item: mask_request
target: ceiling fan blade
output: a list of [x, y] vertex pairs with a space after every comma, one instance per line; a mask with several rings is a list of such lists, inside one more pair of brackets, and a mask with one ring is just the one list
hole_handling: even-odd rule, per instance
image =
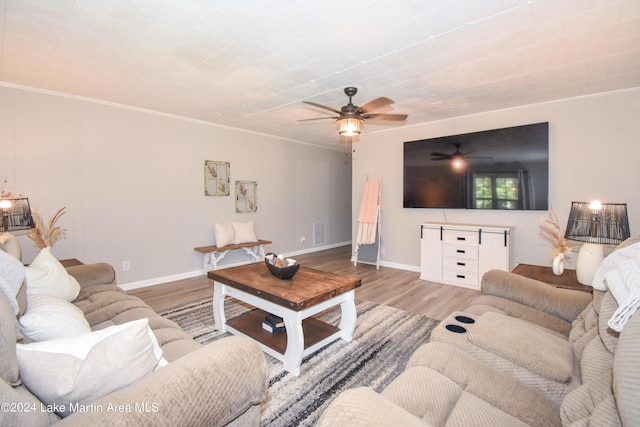
[[335, 120], [340, 118], [338, 117], [331, 117], [327, 116], [329, 117], [312, 118], [306, 119], [299, 119], [296, 121], [308, 121], [323, 120], [330, 119]]
[[407, 119], [409, 115], [399, 114], [363, 114], [363, 118], [368, 119], [376, 120], [395, 121], [403, 121]]
[[389, 98], [385, 97], [379, 97], [360, 106], [359, 109], [364, 112], [370, 111], [390, 105], [395, 102]]
[[334, 112], [338, 114], [341, 114], [341, 111], [333, 108], [333, 107], [326, 106], [324, 105], [309, 101], [304, 101], [302, 102], [311, 105], [328, 110]]
[[453, 155], [445, 153], [434, 152], [430, 154], [433, 158], [434, 156], [438, 157], [450, 157]]

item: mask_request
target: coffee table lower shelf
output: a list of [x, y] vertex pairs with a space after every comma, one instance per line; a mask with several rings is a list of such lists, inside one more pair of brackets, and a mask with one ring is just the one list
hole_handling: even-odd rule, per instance
[[[279, 360], [283, 360], [287, 345], [287, 335], [285, 330], [271, 333], [262, 328], [262, 322], [268, 313], [259, 309], [254, 309], [248, 312], [231, 319], [227, 320], [226, 327], [237, 332], [236, 335], [243, 335], [257, 341], [264, 351], [271, 355]], [[304, 355], [310, 354], [318, 348], [326, 345], [325, 341], [330, 342], [335, 339], [334, 335], [340, 333], [339, 328], [313, 317], [302, 320], [302, 326], [304, 333]], [[272, 351], [265, 350], [264, 346], [265, 346]], [[273, 350], [277, 355], [272, 354]]]

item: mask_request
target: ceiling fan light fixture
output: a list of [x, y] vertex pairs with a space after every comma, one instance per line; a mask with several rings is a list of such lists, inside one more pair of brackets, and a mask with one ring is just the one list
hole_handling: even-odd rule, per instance
[[467, 165], [467, 162], [463, 155], [459, 153], [456, 153], [452, 156], [451, 161], [451, 166], [454, 170], [458, 171], [462, 171], [466, 169]]
[[362, 124], [362, 120], [354, 118], [344, 118], [339, 120], [339, 134], [343, 136], [355, 136], [360, 135], [361, 131]]

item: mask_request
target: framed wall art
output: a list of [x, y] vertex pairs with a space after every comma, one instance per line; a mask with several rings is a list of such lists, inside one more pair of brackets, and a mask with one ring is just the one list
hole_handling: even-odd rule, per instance
[[236, 212], [242, 213], [257, 212], [257, 183], [254, 181], [236, 181], [235, 187], [236, 193]]
[[205, 162], [205, 195], [210, 196], [229, 196], [230, 178], [230, 162], [211, 161], [207, 160]]

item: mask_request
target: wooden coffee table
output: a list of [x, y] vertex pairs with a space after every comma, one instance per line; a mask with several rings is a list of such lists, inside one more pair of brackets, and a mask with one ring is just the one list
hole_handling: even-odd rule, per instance
[[[355, 289], [361, 285], [361, 280], [351, 277], [309, 268], [302, 266], [292, 280], [280, 280], [271, 274], [264, 263], [258, 262], [209, 272], [208, 277], [214, 281], [213, 308], [216, 329], [225, 332], [247, 337], [257, 342], [264, 352], [283, 362], [285, 370], [297, 376], [300, 372], [300, 366], [303, 358], [339, 338], [351, 342], [356, 323]], [[226, 296], [233, 297], [257, 308], [230, 320], [225, 319], [224, 306]], [[268, 312], [284, 318], [286, 332], [269, 333], [262, 328], [262, 321]], [[311, 317], [323, 311], [339, 305], [341, 310], [341, 321], [337, 327]]]

